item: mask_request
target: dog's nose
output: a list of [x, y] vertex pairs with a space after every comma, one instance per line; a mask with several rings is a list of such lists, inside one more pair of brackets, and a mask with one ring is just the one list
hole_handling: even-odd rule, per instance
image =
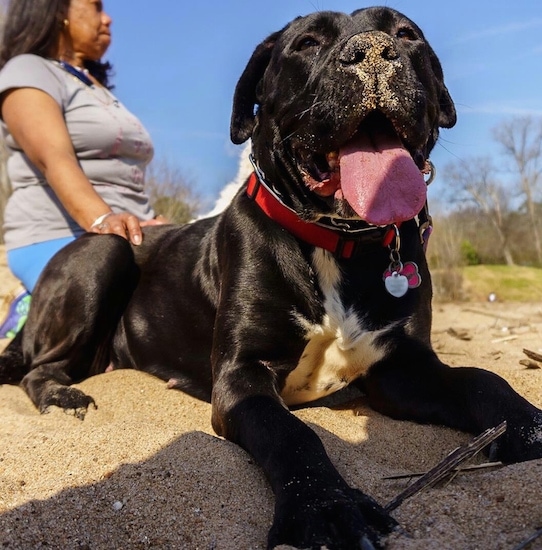
[[399, 54], [395, 46], [393, 39], [386, 33], [379, 31], [371, 31], [354, 35], [349, 38], [342, 49], [339, 56], [340, 62], [346, 65], [367, 63], [368, 64], [373, 64], [385, 61], [392, 61], [399, 58]]

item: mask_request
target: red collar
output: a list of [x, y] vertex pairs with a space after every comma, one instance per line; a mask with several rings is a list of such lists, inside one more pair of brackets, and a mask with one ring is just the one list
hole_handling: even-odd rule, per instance
[[396, 235], [394, 227], [369, 227], [360, 231], [350, 231], [332, 228], [317, 222], [307, 222], [300, 219], [296, 212], [284, 204], [273, 190], [253, 172], [249, 178], [247, 188], [247, 194], [261, 209], [269, 218], [273, 220], [296, 237], [310, 244], [328, 250], [338, 258], [345, 259], [351, 259], [355, 254], [357, 246], [362, 240], [380, 241], [383, 246], [388, 246]]

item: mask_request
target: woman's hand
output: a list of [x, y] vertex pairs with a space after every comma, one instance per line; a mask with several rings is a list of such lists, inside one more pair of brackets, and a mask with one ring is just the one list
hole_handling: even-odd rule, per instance
[[112, 212], [98, 218], [90, 227], [89, 232], [101, 234], [115, 234], [125, 238], [135, 245], [141, 244], [143, 236], [141, 227], [156, 225], [160, 225], [168, 223], [166, 219], [162, 216], [158, 216], [151, 220], [145, 221], [141, 221], [134, 215], [127, 213], [114, 213]]

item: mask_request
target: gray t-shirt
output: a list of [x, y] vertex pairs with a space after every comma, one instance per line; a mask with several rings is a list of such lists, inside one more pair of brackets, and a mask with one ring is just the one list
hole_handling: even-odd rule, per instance
[[[74, 148], [82, 169], [100, 195], [113, 211], [129, 211], [144, 221], [151, 219], [154, 215], [144, 190], [145, 169], [153, 155], [153, 147], [149, 135], [137, 118], [131, 113], [106, 89], [98, 86], [88, 86], [59, 66], [56, 62], [31, 54], [24, 54], [11, 59], [0, 72], [0, 93], [15, 88], [37, 88], [49, 94], [61, 107]], [[84, 232], [68, 214], [39, 170], [34, 166], [9, 133], [4, 122], [0, 122], [9, 153], [7, 169], [13, 189], [4, 213], [4, 239], [8, 250], [47, 240], [79, 235]]]

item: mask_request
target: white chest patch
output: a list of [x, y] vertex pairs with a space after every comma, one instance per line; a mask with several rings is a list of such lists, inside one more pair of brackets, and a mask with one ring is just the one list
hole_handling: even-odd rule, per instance
[[321, 324], [313, 324], [303, 317], [298, 316], [298, 320], [306, 330], [307, 344], [297, 366], [288, 376], [281, 395], [287, 405], [302, 404], [329, 395], [345, 387], [366, 372], [371, 365], [380, 360], [386, 355], [386, 347], [376, 344], [376, 339], [390, 328], [370, 332], [363, 327], [363, 320], [350, 308], [345, 307], [341, 300], [339, 289], [341, 281], [341, 272], [332, 254], [317, 248], [313, 254], [313, 264], [319, 283], [324, 295], [324, 305], [326, 313]]

